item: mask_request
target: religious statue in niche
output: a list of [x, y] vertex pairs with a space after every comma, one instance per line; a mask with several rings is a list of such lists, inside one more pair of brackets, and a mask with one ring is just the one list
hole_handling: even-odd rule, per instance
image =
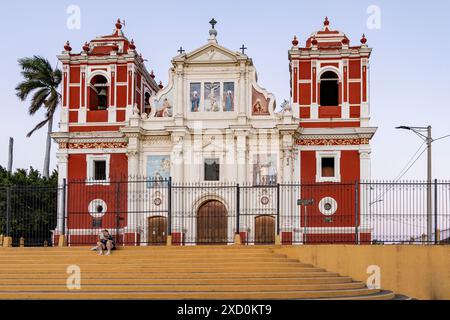
[[171, 103], [172, 99], [172, 95], [171, 92], [163, 96], [159, 101], [155, 101], [154, 110], [155, 108], [155, 117], [172, 117], [173, 115], [173, 104]]
[[172, 107], [167, 98], [165, 98], [161, 109], [160, 109], [156, 112], [155, 117], [172, 117], [173, 113]]
[[277, 183], [277, 158], [276, 154], [263, 154], [261, 155], [255, 155], [253, 165], [253, 181], [254, 185], [272, 185]]
[[170, 172], [171, 164], [170, 155], [157, 155], [155, 156], [148, 156], [147, 161], [147, 176], [149, 180], [148, 187], [153, 187], [162, 185], [162, 181], [167, 181], [170, 176]]
[[216, 82], [214, 83], [205, 83], [204, 85], [205, 91], [204, 89], [205, 95], [205, 111], [210, 112], [218, 112], [220, 109], [219, 105], [220, 97], [220, 83]]
[[267, 104], [262, 102], [261, 99], [258, 98], [253, 106], [253, 114], [256, 115], [268, 115], [270, 114], [267, 107]]
[[224, 111], [227, 112], [233, 112], [234, 110], [234, 82], [225, 82], [224, 85], [224, 99], [223, 97], [224, 105]]
[[252, 114], [255, 115], [270, 115], [268, 98], [267, 100], [262, 93], [260, 93], [253, 88], [252, 97], [253, 104], [252, 107]]
[[201, 84], [199, 83], [191, 83], [190, 88], [190, 94], [191, 108], [191, 112], [198, 112], [200, 107], [200, 98]]

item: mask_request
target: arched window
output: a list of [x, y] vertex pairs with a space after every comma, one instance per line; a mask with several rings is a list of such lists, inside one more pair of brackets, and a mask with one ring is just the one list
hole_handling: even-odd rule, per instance
[[89, 104], [89, 110], [106, 110], [110, 104], [108, 104], [109, 98], [109, 87], [108, 80], [102, 75], [95, 75], [92, 79], [89, 85], [90, 89]]
[[151, 108], [150, 100], [151, 96], [151, 92], [147, 91], [146, 90], [144, 97], [144, 111], [147, 115], [151, 114], [152, 109]]
[[327, 71], [321, 76], [320, 81], [320, 106], [339, 106], [339, 78], [337, 74], [331, 71]]

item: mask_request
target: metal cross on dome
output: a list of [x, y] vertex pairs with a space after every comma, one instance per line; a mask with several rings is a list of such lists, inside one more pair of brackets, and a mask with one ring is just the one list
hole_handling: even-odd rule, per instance
[[218, 22], [213, 18], [209, 23], [211, 24], [213, 30], [214, 28], [215, 30], [215, 26]]
[[245, 47], [244, 43], [240, 49], [242, 52], [242, 54], [245, 54], [245, 50], [249, 48]]
[[178, 51], [180, 54], [183, 54], [185, 51], [182, 47], [181, 45], [180, 48]]

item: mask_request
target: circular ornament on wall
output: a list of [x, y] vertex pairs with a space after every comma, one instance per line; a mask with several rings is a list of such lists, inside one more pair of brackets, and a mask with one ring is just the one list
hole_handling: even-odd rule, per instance
[[265, 196], [261, 197], [261, 204], [264, 205], [268, 205], [270, 201], [270, 198], [268, 196]]
[[106, 214], [107, 210], [107, 205], [105, 201], [101, 199], [96, 199], [91, 201], [88, 208], [89, 212], [90, 215], [95, 218], [100, 218], [104, 216]]
[[322, 214], [326, 216], [330, 216], [334, 215], [337, 211], [338, 207], [336, 200], [331, 197], [325, 197], [327, 198], [323, 198], [319, 203], [319, 209]]

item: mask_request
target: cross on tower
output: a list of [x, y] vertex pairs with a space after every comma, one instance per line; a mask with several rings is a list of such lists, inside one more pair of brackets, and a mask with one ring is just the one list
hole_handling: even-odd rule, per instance
[[242, 52], [242, 54], [245, 54], [245, 50], [249, 48], [245, 47], [244, 43], [240, 49]]
[[177, 51], [181, 54], [182, 54], [186, 51], [180, 46], [180, 49]]
[[211, 24], [213, 30], [214, 28], [215, 30], [215, 26], [218, 22], [213, 18], [209, 23]]

